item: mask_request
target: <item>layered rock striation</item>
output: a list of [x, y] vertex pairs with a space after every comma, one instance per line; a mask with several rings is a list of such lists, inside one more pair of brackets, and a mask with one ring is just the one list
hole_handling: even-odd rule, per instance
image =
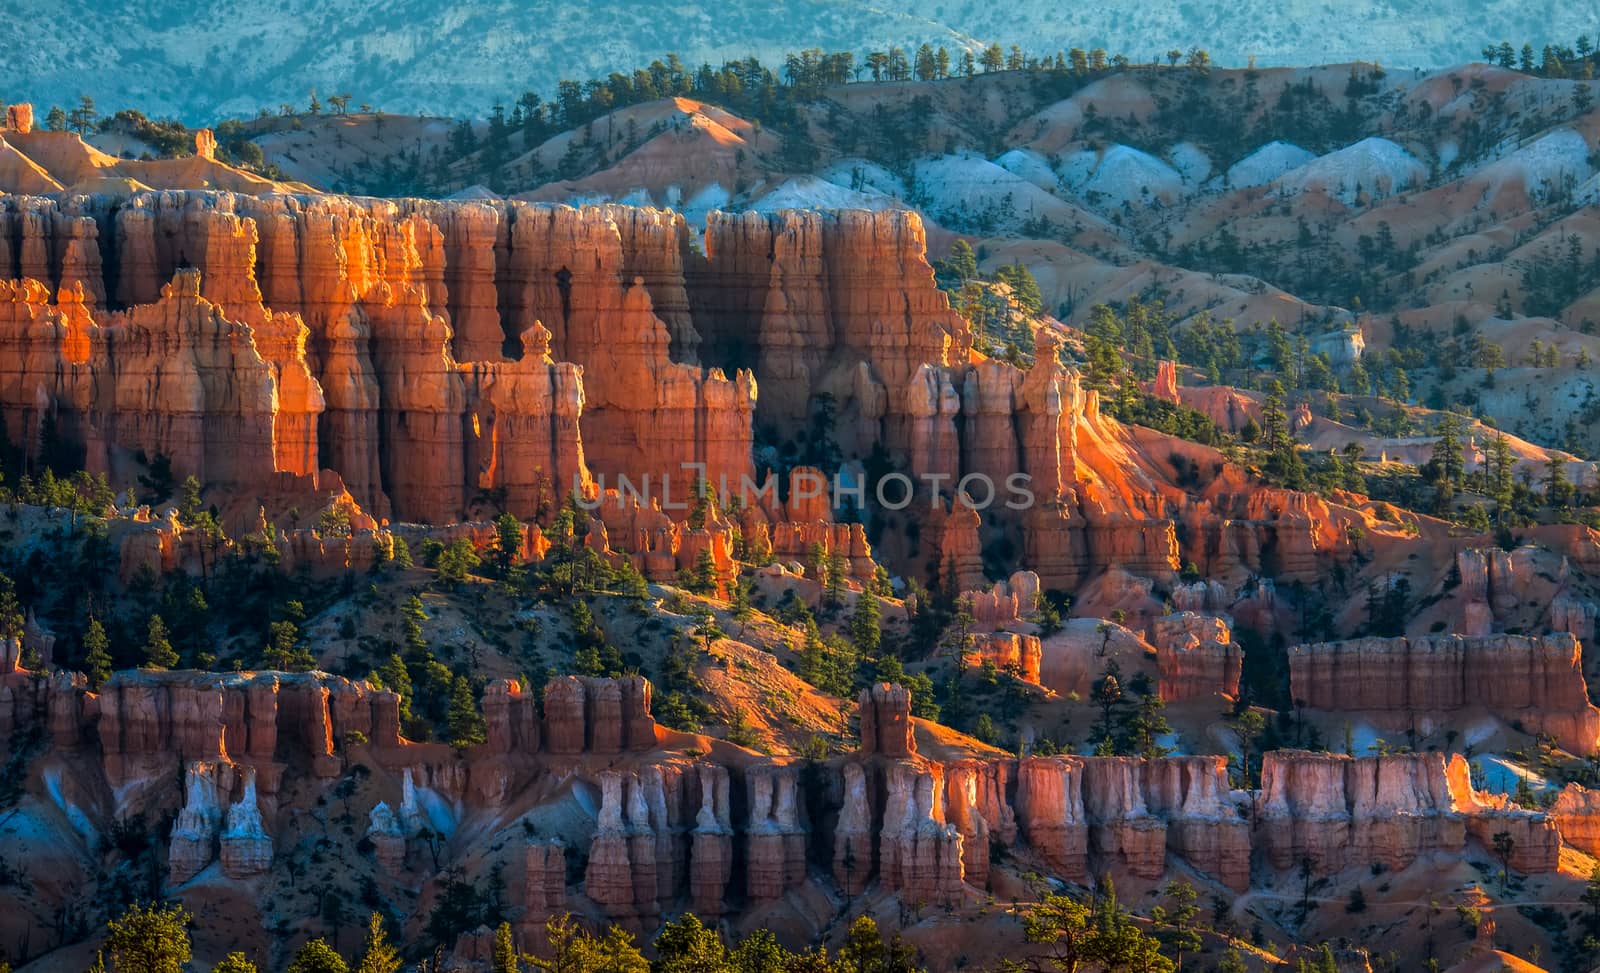
[[1407, 725], [1414, 716], [1439, 716], [1479, 706], [1500, 718], [1555, 737], [1560, 745], [1576, 753], [1591, 753], [1600, 741], [1600, 710], [1590, 703], [1583, 673], [1581, 645], [1571, 634], [1560, 633], [1537, 637], [1503, 635], [1376, 638], [1293, 646], [1289, 653], [1292, 697], [1307, 708], [1332, 712], [1360, 712], [1382, 724]]

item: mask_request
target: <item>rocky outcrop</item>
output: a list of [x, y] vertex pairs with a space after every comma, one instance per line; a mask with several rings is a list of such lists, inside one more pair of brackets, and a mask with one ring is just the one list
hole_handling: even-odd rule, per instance
[[496, 680], [485, 688], [482, 704], [487, 730], [487, 746], [492, 752], [502, 754], [537, 752], [540, 748], [540, 722], [535, 698], [525, 691], [519, 680]]
[[464, 366], [469, 419], [467, 471], [476, 490], [503, 493], [506, 508], [527, 517], [549, 510], [574, 492], [586, 497], [594, 490], [579, 434], [585, 399], [580, 367], [554, 361], [549, 353], [549, 332], [537, 325], [523, 337], [524, 351], [519, 362], [476, 361]]
[[974, 634], [971, 649], [966, 653], [965, 662], [969, 667], [981, 667], [990, 663], [1001, 671], [1011, 673], [1023, 681], [1036, 685], [1040, 684], [1040, 670], [1042, 655], [1042, 648], [1039, 636], [1006, 632], [984, 632]]
[[[504, 209], [499, 242], [504, 255], [497, 260], [502, 324], [510, 333], [523, 334], [538, 320], [552, 333], [551, 348], [557, 360], [574, 362], [584, 369], [587, 459], [594, 473], [611, 478], [623, 473], [637, 483], [648, 473], [658, 484], [664, 475], [675, 480], [680, 498], [693, 486], [694, 475], [681, 464], [702, 463], [709, 481], [739, 483], [739, 476], [753, 476], [750, 451], [756, 382], [749, 372], [734, 371], [731, 380], [719, 369], [706, 370], [671, 360], [673, 341], [682, 349], [691, 341], [683, 313], [687, 301], [669, 286], [672, 258], [644, 252], [625, 256], [624, 233], [615, 217], [623, 217], [627, 242], [636, 247], [670, 246], [678, 216], [654, 211], [633, 212], [617, 208], [546, 207], [515, 203]], [[670, 327], [655, 311], [657, 299], [677, 327]], [[630, 262], [635, 273], [624, 276]]]
[[1568, 784], [1560, 792], [1549, 812], [1559, 831], [1564, 842], [1592, 856], [1600, 855], [1600, 790], [1589, 789], [1577, 784]]
[[1073, 881], [1087, 881], [1092, 860], [1099, 870], [1125, 871], [1142, 877], [1158, 878], [1165, 873], [1165, 856], [1169, 850], [1184, 857], [1190, 864], [1236, 890], [1248, 887], [1250, 850], [1249, 826], [1229, 796], [1224, 757], [1170, 757], [1143, 761], [1131, 758], [1056, 757], [1023, 759], [1018, 766], [1017, 821], [1030, 846], [1053, 871]]
[[999, 629], [1028, 623], [1039, 606], [1040, 584], [1038, 575], [1030, 571], [1015, 572], [1007, 581], [995, 583], [991, 589], [968, 593], [975, 624], [981, 627]]
[[899, 892], [904, 901], [946, 906], [959, 905], [964, 899], [963, 837], [958, 829], [945, 821], [941, 778], [908, 760], [892, 764], [887, 771], [887, 789], [878, 846], [879, 879], [884, 888]]
[[1227, 621], [1221, 617], [1201, 615], [1191, 612], [1181, 612], [1152, 619], [1149, 631], [1150, 641], [1156, 647], [1158, 671], [1158, 693], [1167, 702], [1218, 695], [1237, 697], [1242, 669], [1242, 650], [1233, 642]]
[[1164, 359], [1157, 362], [1157, 371], [1150, 392], [1153, 397], [1165, 401], [1177, 404], [1181, 401], [1178, 388], [1176, 365], [1173, 361]]
[[18, 103], [6, 105], [6, 129], [17, 134], [29, 134], [33, 129], [34, 121], [33, 106], [29, 103]]
[[874, 860], [873, 823], [874, 817], [869, 795], [866, 769], [860, 763], [847, 763], [843, 768], [843, 802], [835, 825], [832, 870], [835, 881], [847, 896], [856, 896], [867, 886], [873, 871]]
[[861, 692], [858, 706], [861, 749], [862, 754], [881, 754], [887, 757], [902, 757], [916, 754], [916, 746], [911, 718], [911, 699], [909, 691], [899, 684], [875, 684]]
[[971, 331], [933, 283], [920, 216], [908, 210], [711, 214], [705, 233], [705, 268], [690, 276], [690, 294], [703, 344], [701, 360], [724, 363], [753, 361], [761, 392], [759, 420], [773, 427], [779, 440], [793, 437], [810, 424], [814, 397], [831, 396], [837, 437], [849, 456], [865, 457], [880, 439], [896, 460], [953, 473], [955, 435], [953, 375], [944, 369], [967, 359]]
[[1249, 887], [1251, 847], [1249, 826], [1233, 801], [1229, 787], [1227, 759], [1219, 756], [1169, 757], [1145, 763], [1141, 769], [1148, 810], [1166, 822], [1167, 848], [1182, 857], [1198, 870], [1213, 877], [1238, 892]]
[[1449, 760], [1437, 752], [1359, 758], [1323, 753], [1275, 750], [1264, 757], [1258, 831], [1273, 868], [1288, 869], [1308, 860], [1317, 874], [1327, 874], [1377, 861], [1393, 869], [1404, 869], [1419, 857], [1435, 853], [1460, 854], [1470, 833], [1484, 849], [1491, 849], [1494, 833], [1512, 833], [1520, 852], [1513, 866], [1524, 871], [1548, 871], [1556, 868], [1560, 841], [1555, 822], [1542, 813], [1524, 811], [1472, 791], [1464, 759], [1457, 755]]
[[567, 868], [565, 848], [559, 841], [529, 837], [525, 847], [523, 879], [523, 914], [518, 924], [524, 940], [541, 932], [547, 919], [567, 913], [569, 909], [566, 881]]
[[370, 738], [382, 728], [385, 702], [392, 704], [392, 694], [374, 693], [365, 684], [317, 673], [227, 673], [126, 671], [118, 673], [103, 686], [95, 702], [99, 748], [107, 775], [116, 787], [132, 782], [165, 779], [180, 765], [192, 762], [242, 764], [257, 769], [262, 793], [276, 795], [284, 767], [279, 758], [291, 756], [322, 778], [338, 775], [342, 763], [334, 752], [334, 741], [354, 732]]
[[726, 894], [733, 875], [734, 853], [730, 803], [730, 780], [727, 768], [717, 764], [701, 763], [694, 768], [700, 787], [700, 804], [695, 816], [690, 857], [689, 884], [694, 910], [698, 915], [717, 916], [724, 911]]
[[174, 886], [186, 883], [215, 860], [218, 835], [223, 819], [223, 803], [232, 778], [231, 768], [215, 763], [195, 761], [185, 769], [185, 801], [174, 825], [169, 845], [168, 860], [169, 879]]
[[1314, 710], [1362, 713], [1382, 724], [1407, 724], [1415, 715], [1444, 715], [1471, 706], [1482, 707], [1504, 720], [1519, 722], [1531, 732], [1548, 732], [1565, 748], [1578, 753], [1592, 752], [1600, 741], [1600, 712], [1588, 700], [1579, 643], [1570, 635], [1561, 633], [1542, 637], [1519, 636], [1379, 638], [1295, 646], [1290, 649], [1291, 692], [1296, 702]]
[[273, 853], [272, 840], [265, 828], [258, 804], [255, 769], [247, 769], [244, 773], [244, 788], [240, 799], [229, 807], [225, 827], [221, 835], [220, 858], [224, 874], [235, 879], [252, 877], [266, 872], [271, 868]]
[[404, 870], [407, 856], [407, 833], [399, 818], [386, 802], [379, 801], [369, 812], [369, 824], [364, 836], [373, 844], [375, 860], [389, 875], [397, 875]]
[[775, 900], [802, 883], [806, 876], [806, 832], [800, 817], [797, 788], [798, 780], [796, 768], [787, 766], [766, 766], [751, 769], [747, 775], [749, 816], [746, 855], [747, 874], [745, 886], [748, 897], [757, 902]]
[[650, 710], [651, 688], [649, 681], [637, 676], [615, 679], [567, 676], [553, 680], [545, 689], [545, 724], [543, 738], [548, 753], [569, 755], [588, 753], [614, 755], [629, 750], [650, 750], [657, 744], [656, 724]]
[[615, 920], [634, 921], [658, 915], [663, 898], [670, 900], [681, 886], [683, 866], [676, 830], [667, 810], [667, 780], [658, 766], [627, 774], [607, 770], [599, 776], [602, 795], [584, 883], [585, 894]]

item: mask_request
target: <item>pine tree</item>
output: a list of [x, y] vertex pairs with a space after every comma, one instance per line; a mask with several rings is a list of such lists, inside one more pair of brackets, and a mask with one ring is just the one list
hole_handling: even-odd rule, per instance
[[180, 973], [191, 958], [191, 945], [187, 928], [193, 916], [181, 906], [144, 905], [136, 904], [120, 917], [109, 922], [105, 946], [118, 973]]
[[285, 973], [348, 973], [348, 966], [342, 957], [320, 937], [307, 942], [297, 951], [290, 965], [286, 968]]
[[712, 595], [718, 590], [719, 582], [715, 560], [709, 548], [705, 548], [700, 551], [695, 560], [693, 569], [689, 578], [689, 589], [696, 594]]
[[249, 960], [243, 952], [230, 952], [224, 959], [212, 968], [212, 973], [259, 973], [257, 966]]
[[[511, 928], [509, 922], [503, 922], [496, 928], [491, 961], [492, 973], [520, 973], [520, 965], [517, 952], [513, 943]], [[364, 968], [357, 973], [369, 973]]]
[[827, 554], [824, 585], [825, 599], [829, 605], [837, 606], [843, 604], [843, 595], [846, 589], [847, 563], [842, 551], [837, 544]]
[[96, 691], [112, 676], [112, 662], [109, 652], [109, 641], [103, 625], [98, 618], [91, 617], [83, 639], [83, 647], [85, 651], [84, 668], [91, 691]]
[[731, 615], [734, 619], [742, 622], [748, 619], [754, 612], [750, 597], [751, 582], [742, 581], [736, 578], [732, 585], [731, 598]]
[[355, 973], [398, 973], [402, 965], [402, 960], [398, 952], [388, 941], [381, 914], [375, 912], [370, 915], [364, 955]]
[[469, 681], [464, 675], [457, 675], [452, 682], [450, 700], [446, 720], [452, 746], [462, 748], [484, 743], [486, 739], [486, 723], [480, 712]]
[[400, 656], [392, 654], [368, 678], [378, 687], [394, 692], [399, 698], [398, 716], [402, 727], [412, 719], [411, 700], [413, 693], [413, 684], [408, 671]]
[[1507, 438], [1498, 432], [1488, 443], [1488, 466], [1491, 478], [1490, 483], [1491, 495], [1496, 504], [1496, 518], [1504, 526], [1512, 514], [1512, 505], [1515, 495], [1515, 460]]
[[147, 668], [157, 670], [169, 670], [178, 665], [179, 657], [170, 642], [167, 626], [159, 614], [153, 614], [149, 619], [146, 642], [143, 648], [143, 654]]
[[1565, 472], [1565, 462], [1557, 456], [1552, 454], [1547, 461], [1546, 490], [1546, 504], [1553, 509], [1565, 508], [1573, 499], [1573, 487]]
[[409, 663], [416, 663], [426, 660], [430, 655], [421, 624], [428, 617], [419, 597], [413, 593], [401, 607], [402, 622], [405, 645], [405, 660]]
[[1461, 487], [1464, 473], [1460, 421], [1455, 415], [1448, 413], [1440, 420], [1437, 430], [1438, 438], [1434, 446], [1431, 459], [1436, 464], [1441, 480], [1441, 491], [1447, 489], [1451, 494]]
[[402, 537], [394, 536], [392, 540], [392, 546], [390, 556], [391, 563], [399, 570], [410, 570], [413, 566], [413, 559], [407, 543]]
[[511, 513], [502, 513], [495, 521], [496, 538], [493, 555], [494, 563], [502, 580], [509, 576], [522, 547], [522, 523]]
[[877, 656], [881, 641], [880, 613], [876, 596], [868, 592], [862, 592], [858, 598], [850, 620], [850, 636], [860, 656], [872, 658]]

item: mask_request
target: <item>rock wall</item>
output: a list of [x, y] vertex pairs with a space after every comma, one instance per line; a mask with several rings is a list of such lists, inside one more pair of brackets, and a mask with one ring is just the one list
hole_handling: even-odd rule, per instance
[[[243, 499], [274, 471], [317, 482], [329, 470], [374, 519], [452, 522], [504, 509], [546, 522], [568, 494], [643, 484], [673, 522], [701, 470], [722, 496], [738, 493], [756, 472], [755, 431], [778, 452], [761, 451], [762, 464], [783, 466], [826, 425], [829, 458], [856, 472], [884, 459], [919, 480], [917, 502], [880, 541], [883, 558], [974, 591], [987, 587], [984, 552], [1003, 539], [1045, 588], [1068, 590], [1111, 568], [1168, 584], [1186, 561], [1215, 576], [1260, 574], [1309, 581], [1350, 543], [1320, 499], [1253, 486], [1178, 487], [1170, 462], [1176, 454], [1197, 479], [1221, 461], [1214, 453], [1101, 417], [1097, 395], [1060, 361], [1058, 335], [1042, 331], [1035, 364], [1025, 370], [972, 353], [970, 329], [934, 284], [920, 218], [911, 211], [711, 215], [701, 258], [680, 215], [616, 206], [574, 208], [517, 202], [385, 200], [308, 195], [162, 191], [112, 196], [8, 197], [0, 201], [0, 280], [33, 278], [0, 291], [0, 408], [13, 442], [30, 442], [46, 416], [119, 486], [136, 481], [138, 450], [172, 455], [175, 472], [226, 485]], [[863, 529], [808, 512], [742, 524], [752, 545], [784, 560], [817, 545], [847, 552], [852, 579], [870, 579], [873, 565]], [[993, 485], [997, 500], [987, 521], [954, 500], [958, 485], [976, 476]]]
[[[334, 740], [372, 771], [375, 789], [364, 796], [371, 864], [393, 881], [417, 881], [460, 851], [453, 835], [488, 836], [509, 876], [511, 916], [519, 936], [535, 935], [546, 918], [569, 911], [643, 932], [684, 907], [708, 916], [771, 908], [773, 916], [823, 895], [891, 894], [908, 906], [965, 907], [1030, 871], [1085, 884], [1106, 873], [1155, 883], [1181, 867], [1226, 890], [1249, 889], [1254, 845], [1259, 866], [1286, 872], [1309, 860], [1318, 875], [1380, 863], [1397, 870], [1431, 854], [1491, 856], [1496, 834], [1513, 837], [1512, 869], [1541, 873], [1556, 869], [1564, 831], [1577, 848], [1592, 846], [1598, 801], [1570, 787], [1547, 815], [1471, 789], [1465, 760], [1432, 752], [1367, 758], [1289, 751], [1267, 753], [1260, 792], [1231, 792], [1223, 756], [1014, 758], [998, 751], [956, 750], [936, 759], [910, 748], [909, 699], [898, 686], [879, 686], [863, 695], [861, 751], [805, 767], [723, 746], [708, 754], [659, 745], [643, 680], [556, 679], [546, 688], [544, 713], [517, 682], [492, 682], [483, 696], [489, 739], [464, 751], [399, 738], [394, 696], [321, 674], [120, 672], [96, 695], [72, 679], [46, 683], [16, 668], [16, 651], [0, 655], [13, 720], [49, 720], [59, 747], [96, 746], [114, 806], [104, 809], [107, 823], [130, 813], [178, 813], [167, 852], [171, 883], [179, 887], [204, 874], [242, 882], [275, 869], [274, 842], [295, 812], [279, 801], [331, 794], [340, 759]], [[568, 875], [568, 847], [584, 848], [582, 872]], [[56, 732], [74, 720], [79, 732]]]
[[1553, 871], [1558, 865], [1561, 836], [1556, 821], [1542, 813], [1520, 810], [1471, 789], [1465, 759], [1433, 752], [1360, 758], [1324, 753], [1273, 751], [1264, 756], [1259, 807], [1260, 835], [1272, 866], [1285, 870], [1308, 860], [1319, 875], [1376, 861], [1398, 871], [1426, 854], [1460, 855], [1470, 834], [1486, 850], [1497, 832], [1513, 833], [1516, 845], [1512, 866], [1526, 872]]
[[1152, 619], [1149, 628], [1149, 639], [1156, 648], [1158, 672], [1158, 693], [1165, 702], [1172, 702], [1215, 695], [1237, 698], [1242, 670], [1242, 649], [1233, 642], [1227, 619], [1184, 611]]
[[1006, 632], [981, 633], [974, 633], [972, 648], [966, 653], [965, 662], [969, 667], [982, 667], [988, 662], [1004, 672], [1011, 672], [1023, 681], [1036, 685], [1040, 685], [1040, 672], [1042, 656], [1042, 646], [1039, 636]]
[[880, 754], [889, 757], [902, 757], [916, 754], [916, 745], [911, 717], [911, 697], [909, 691], [896, 684], [877, 684], [862, 691], [858, 704], [860, 748], [863, 753]]
[[1446, 714], [1469, 707], [1482, 707], [1505, 721], [1518, 721], [1531, 732], [1547, 732], [1572, 753], [1590, 753], [1600, 742], [1600, 711], [1590, 703], [1582, 670], [1581, 645], [1568, 633], [1536, 637], [1518, 636], [1378, 638], [1294, 646], [1289, 651], [1292, 697], [1310, 709], [1362, 713], [1381, 723], [1402, 725], [1418, 714]]
[[1248, 823], [1230, 797], [1224, 757], [1173, 757], [1144, 761], [1132, 758], [1050, 757], [1024, 759], [1019, 763], [1016, 814], [1021, 831], [1048, 866], [1076, 882], [1102, 870], [1123, 871], [1145, 878], [1158, 878], [1166, 871], [1165, 857], [1168, 849], [1186, 859], [1192, 866], [1234, 889], [1243, 889], [1249, 885], [1250, 836]]
[[586, 753], [615, 755], [627, 751], [653, 750], [657, 743], [656, 724], [650, 710], [652, 689], [649, 681], [637, 676], [612, 679], [565, 675], [546, 685], [544, 696], [544, 744], [549, 753], [567, 755]]

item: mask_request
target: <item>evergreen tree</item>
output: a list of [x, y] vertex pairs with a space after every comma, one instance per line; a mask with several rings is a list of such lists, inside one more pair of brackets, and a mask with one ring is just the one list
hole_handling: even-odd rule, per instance
[[413, 566], [413, 559], [407, 543], [402, 537], [394, 536], [392, 540], [392, 546], [390, 556], [391, 563], [400, 570], [410, 570]]
[[742, 622], [748, 619], [754, 612], [751, 602], [750, 593], [752, 582], [746, 582], [736, 578], [731, 587], [731, 615], [734, 619]]
[[494, 520], [496, 533], [493, 560], [501, 580], [509, 577], [522, 548], [522, 523], [511, 513], [503, 513]]
[[230, 952], [224, 959], [212, 968], [212, 973], [259, 973], [257, 966], [248, 959], [243, 952]]
[[849, 625], [850, 637], [860, 655], [869, 658], [877, 656], [881, 641], [880, 612], [876, 597], [869, 592], [862, 592], [858, 598]]
[[142, 650], [146, 668], [157, 670], [169, 670], [178, 665], [179, 657], [170, 642], [167, 626], [159, 614], [152, 614], [148, 622], [146, 642]]
[[1496, 505], [1496, 518], [1501, 525], [1507, 524], [1512, 513], [1512, 506], [1515, 495], [1515, 459], [1507, 438], [1498, 432], [1488, 443], [1487, 465], [1489, 470], [1491, 495]]
[[[513, 943], [511, 927], [508, 922], [502, 922], [496, 929], [491, 958], [491, 973], [520, 973], [521, 967], [518, 955]], [[364, 967], [356, 973], [369, 973]], [[398, 958], [396, 958], [396, 968], [398, 968]]]
[[640, 601], [648, 599], [649, 595], [648, 582], [630, 558], [624, 557], [614, 573], [614, 583], [618, 592], [626, 597]]
[[1553, 509], [1565, 508], [1573, 500], [1574, 490], [1572, 484], [1566, 475], [1564, 461], [1556, 455], [1552, 455], [1547, 459], [1546, 470], [1546, 492], [1545, 497], [1547, 505]]
[[486, 723], [480, 712], [469, 681], [464, 675], [457, 675], [452, 682], [449, 706], [446, 719], [451, 745], [458, 748], [463, 748], [484, 743], [486, 739]]
[[402, 965], [402, 961], [399, 952], [389, 943], [381, 915], [375, 912], [370, 915], [363, 957], [354, 973], [398, 973]]
[[716, 931], [708, 928], [692, 913], [687, 913], [678, 919], [663, 926], [654, 943], [658, 958], [652, 965], [652, 973], [722, 973], [728, 969], [727, 951]]
[[191, 945], [187, 929], [192, 917], [181, 905], [147, 905], [136, 904], [120, 917], [109, 922], [105, 948], [110, 953], [116, 973], [180, 973], [191, 958]]
[[688, 587], [694, 593], [704, 595], [713, 595], [718, 590], [719, 582], [715, 561], [709, 547], [700, 551], [696, 558], [690, 577]]
[[84, 657], [84, 670], [88, 680], [90, 690], [98, 692], [99, 688], [112, 676], [112, 662], [109, 652], [109, 641], [104, 627], [98, 618], [91, 617], [83, 639]]
[[1281, 382], [1274, 379], [1264, 402], [1262, 427], [1267, 451], [1264, 471], [1272, 482], [1290, 489], [1304, 489], [1307, 480], [1303, 463], [1294, 439], [1288, 429], [1287, 416], [1284, 407], [1284, 389]]
[[1444, 509], [1462, 484], [1464, 472], [1460, 421], [1455, 415], [1447, 413], [1440, 421], [1436, 431], [1438, 438], [1433, 448], [1431, 460], [1438, 478], [1438, 509]]
[[465, 538], [458, 538], [441, 552], [435, 565], [440, 579], [453, 587], [465, 581], [468, 574], [480, 566], [481, 560], [471, 542]]
[[348, 966], [342, 957], [320, 937], [309, 941], [300, 947], [284, 973], [348, 973]]
[[1177, 970], [1182, 971], [1184, 952], [1196, 952], [1204, 945], [1200, 935], [1191, 925], [1199, 910], [1196, 905], [1197, 893], [1193, 886], [1186, 882], [1174, 881], [1168, 883], [1164, 890], [1169, 905], [1155, 907], [1152, 911], [1152, 924], [1157, 930], [1157, 938], [1174, 952]]
[[824, 594], [826, 602], [831, 606], [837, 606], [843, 603], [843, 597], [846, 590], [847, 564], [843, 552], [837, 544], [827, 554], [824, 584]]

